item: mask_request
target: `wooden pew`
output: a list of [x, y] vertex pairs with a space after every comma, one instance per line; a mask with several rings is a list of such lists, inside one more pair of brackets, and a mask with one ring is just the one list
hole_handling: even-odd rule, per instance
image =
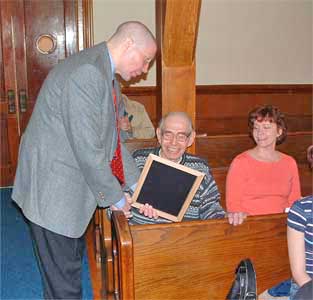
[[[228, 167], [235, 156], [253, 147], [254, 143], [248, 134], [234, 134], [232, 135], [221, 135], [201, 137], [197, 137], [195, 141], [196, 145], [196, 154], [201, 157], [207, 160], [211, 168]], [[307, 148], [312, 144], [312, 131], [305, 131], [303, 132], [293, 132], [289, 133], [285, 142], [277, 147], [277, 149], [295, 158], [298, 164], [307, 164], [306, 152]]]
[[155, 138], [151, 139], [132, 139], [125, 141], [126, 148], [127, 148], [130, 153], [132, 153], [136, 150], [146, 148], [153, 148], [158, 146], [159, 145], [157, 139]]
[[[121, 212], [114, 212], [112, 217], [113, 249], [111, 256], [113, 259], [114, 273], [105, 278], [103, 284], [107, 294], [107, 299], [114, 299], [114, 295], [121, 300], [193, 299], [218, 300], [224, 299], [233, 281], [235, 268], [241, 259], [250, 258], [254, 265], [257, 276], [257, 285], [259, 294], [268, 288], [290, 277], [286, 237], [286, 214], [281, 214], [249, 217], [241, 226], [230, 226], [226, 219], [218, 220], [196, 221], [154, 225], [142, 225], [130, 226]], [[102, 266], [105, 271], [108, 264], [104, 259]], [[110, 291], [106, 288], [108, 284], [112, 287]]]
[[[247, 134], [236, 134], [234, 135], [223, 135], [200, 137], [196, 137], [196, 151], [197, 155], [207, 160], [211, 169], [214, 178], [217, 183], [221, 196], [221, 203], [225, 210], [226, 207], [225, 202], [225, 187], [227, 171], [232, 159], [238, 154], [254, 146], [253, 143]], [[302, 196], [312, 194], [312, 172], [307, 168], [306, 151], [307, 147], [312, 144], [312, 131], [307, 131], [305, 132], [295, 132], [289, 133], [286, 141], [278, 147], [278, 149], [294, 157], [298, 163], [301, 185]], [[126, 141], [125, 144], [128, 149], [131, 153], [137, 149], [155, 147], [158, 145], [157, 138], [152, 139], [135, 139]], [[95, 254], [97, 262], [100, 262], [101, 258], [100, 251], [100, 223], [98, 211], [96, 211], [94, 220], [96, 252]]]
[[[228, 167], [235, 156], [254, 146], [254, 143], [248, 134], [233, 134], [231, 135], [199, 136], [196, 137], [195, 142], [196, 155], [197, 155], [207, 160], [211, 168]], [[302, 132], [293, 132], [289, 133], [285, 142], [277, 147], [277, 149], [295, 158], [298, 164], [307, 164], [306, 152], [307, 148], [312, 144], [312, 131], [304, 131]], [[158, 144], [157, 139], [135, 139], [126, 141], [125, 144], [127, 148], [131, 153], [136, 150], [142, 148], [156, 147]]]

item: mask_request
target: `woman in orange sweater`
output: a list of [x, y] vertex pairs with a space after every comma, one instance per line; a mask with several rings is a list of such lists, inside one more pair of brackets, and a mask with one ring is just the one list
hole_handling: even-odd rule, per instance
[[226, 203], [228, 214], [229, 223], [235, 225], [241, 224], [247, 215], [255, 215], [279, 213], [284, 212], [286, 208], [290, 207], [294, 201], [301, 197], [298, 169], [295, 160], [290, 156], [276, 150], [276, 145], [281, 144], [285, 139], [287, 134], [287, 130], [283, 114], [276, 108], [270, 105], [266, 105], [255, 109], [249, 113], [248, 122], [251, 136], [255, 142], [256, 146], [238, 155], [232, 162], [227, 176], [226, 187]]

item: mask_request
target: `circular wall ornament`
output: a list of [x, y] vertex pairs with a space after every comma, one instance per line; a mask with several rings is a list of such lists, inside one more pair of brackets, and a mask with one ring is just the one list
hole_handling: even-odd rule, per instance
[[43, 34], [38, 37], [36, 41], [36, 47], [39, 52], [43, 54], [50, 54], [55, 51], [57, 45], [56, 40], [51, 34]]

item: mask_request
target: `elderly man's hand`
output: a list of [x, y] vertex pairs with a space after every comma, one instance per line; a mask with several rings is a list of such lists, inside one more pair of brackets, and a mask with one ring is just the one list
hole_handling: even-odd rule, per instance
[[145, 205], [141, 205], [140, 209], [139, 207], [139, 211], [142, 215], [143, 214], [147, 217], [156, 219], [158, 218], [158, 214], [156, 210], [150, 205], [146, 203]]
[[247, 216], [248, 214], [244, 212], [228, 212], [227, 215], [229, 223], [230, 224], [234, 225], [234, 226], [242, 224], [244, 220]]

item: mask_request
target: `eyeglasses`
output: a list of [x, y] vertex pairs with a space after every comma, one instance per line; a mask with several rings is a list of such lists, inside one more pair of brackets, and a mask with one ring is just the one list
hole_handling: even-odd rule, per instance
[[153, 59], [144, 54], [142, 50], [137, 46], [136, 47], [137, 51], [140, 53], [143, 58], [143, 60], [145, 65], [149, 65], [152, 60]]
[[169, 141], [173, 140], [175, 136], [176, 141], [184, 143], [185, 142], [186, 142], [189, 137], [191, 133], [180, 133], [174, 134], [173, 132], [167, 131], [162, 131], [162, 136], [164, 140]]

